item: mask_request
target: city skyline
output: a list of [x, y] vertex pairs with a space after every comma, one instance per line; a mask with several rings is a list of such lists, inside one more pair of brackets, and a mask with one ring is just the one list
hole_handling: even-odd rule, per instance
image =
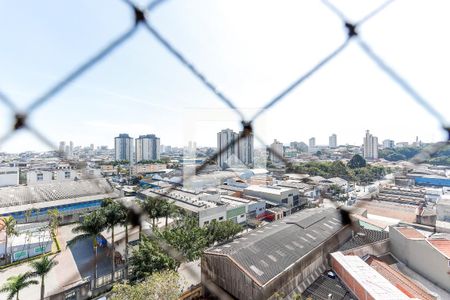
[[[66, 141], [70, 141], [72, 144], [72, 150], [78, 147], [85, 148], [91, 148], [95, 144], [97, 148], [106, 146], [110, 149], [114, 149], [115, 147], [114, 143], [103, 143], [105, 144], [88, 142], [85, 144], [79, 144], [68, 138], [58, 141], [58, 149], [45, 149], [39, 150], [27, 149], [22, 151], [12, 152], [5, 151], [4, 149], [0, 148], [0, 153], [16, 153], [32, 151], [39, 152], [43, 152], [57, 150], [61, 151], [61, 146], [64, 142], [64, 148], [63, 152], [67, 150], [67, 146]], [[304, 142], [308, 147], [311, 139], [314, 139], [314, 146], [329, 146], [329, 140], [331, 136], [336, 135], [338, 140], [342, 141], [341, 134], [333, 133], [328, 136], [319, 137], [319, 139], [315, 136], [310, 136], [304, 140], [296, 139], [289, 140], [273, 139], [287, 147], [293, 142]], [[387, 140], [392, 141], [396, 144], [399, 143], [407, 143], [411, 146], [413, 146], [417, 139], [423, 143], [433, 143], [429, 141], [422, 140], [417, 136], [411, 136], [410, 140], [404, 139], [397, 140], [387, 137], [379, 138], [378, 145], [382, 147], [385, 147], [383, 142]], [[185, 144], [171, 144], [162, 142], [160, 145], [165, 147], [168, 146], [182, 149], [185, 148], [189, 148], [189, 142], [196, 144], [197, 148], [217, 148], [217, 141], [206, 144], [200, 144], [195, 141], [190, 141]], [[357, 146], [364, 147], [364, 142], [356, 143], [350, 143], [343, 141], [345, 142], [338, 142], [336, 146]], [[125, 130], [124, 132], [129, 135], [129, 137], [133, 139], [133, 142], [143, 135], [141, 134], [130, 134]], [[359, 139], [360, 141], [366, 130], [362, 130]], [[257, 144], [255, 148], [263, 147], [263, 144]], [[270, 147], [271, 142], [268, 142], [265, 146]], [[119, 131], [116, 135], [120, 135]], [[114, 140], [114, 136], [110, 139]], [[157, 137], [159, 143], [159, 137]], [[164, 141], [166, 139], [162, 137]]]

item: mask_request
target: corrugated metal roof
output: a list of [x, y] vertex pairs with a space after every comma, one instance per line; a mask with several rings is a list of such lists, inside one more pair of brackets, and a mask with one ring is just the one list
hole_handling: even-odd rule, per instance
[[[276, 276], [284, 271], [291, 265], [324, 242], [324, 241], [344, 227], [338, 210], [331, 208], [316, 208], [312, 209], [307, 209], [267, 225], [225, 245], [218, 246], [208, 249], [204, 254], [219, 255], [226, 255], [243, 269], [256, 279], [258, 284], [263, 285], [267, 283]], [[304, 228], [299, 225], [300, 223]]]

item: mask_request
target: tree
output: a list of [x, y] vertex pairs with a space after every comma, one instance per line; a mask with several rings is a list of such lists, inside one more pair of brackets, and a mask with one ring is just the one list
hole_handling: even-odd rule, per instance
[[[126, 268], [125, 273], [125, 280], [128, 276], [128, 263], [129, 243], [129, 239], [128, 226], [130, 223], [129, 215], [129, 211], [125, 206], [121, 205], [120, 206], [121, 214], [123, 217], [120, 222], [121, 225], [125, 227], [125, 264]], [[140, 238], [140, 232], [139, 234], [139, 240]]]
[[16, 230], [16, 221], [12, 216], [8, 216], [6, 217], [2, 217], [1, 220], [3, 221], [5, 230], [5, 262], [7, 262], [8, 254], [8, 238], [12, 236], [16, 236], [18, 233]]
[[161, 299], [174, 300], [178, 299], [181, 294], [182, 289], [179, 276], [177, 272], [165, 270], [167, 271], [156, 272], [144, 281], [135, 285], [125, 284], [120, 284], [114, 285], [112, 292], [111, 300], [121, 300], [125, 299], [132, 300], [157, 300]]
[[165, 227], [169, 226], [168, 225], [168, 218], [172, 216], [176, 213], [177, 209], [175, 205], [172, 203], [164, 199], [161, 201], [160, 213], [162, 217], [165, 217]]
[[114, 227], [122, 223], [126, 216], [126, 215], [120, 204], [116, 202], [111, 199], [105, 199], [102, 204], [103, 208], [102, 206], [101, 212], [105, 218], [106, 225], [111, 232], [112, 256], [111, 254], [112, 264], [112, 272], [113, 276], [112, 277], [114, 282], [115, 276], [115, 242]]
[[49, 219], [49, 226], [52, 231], [52, 233], [56, 235], [57, 231], [58, 231], [59, 221], [59, 213], [58, 209], [55, 208], [55, 209], [48, 210], [47, 214]]
[[357, 154], [352, 157], [352, 158], [348, 163], [348, 167], [353, 168], [351, 169], [362, 168], [366, 166], [366, 161], [361, 155]]
[[19, 300], [19, 292], [23, 289], [31, 285], [37, 284], [40, 283], [36, 280], [32, 279], [29, 279], [33, 276], [31, 272], [26, 272], [28, 273], [21, 274], [14, 276], [12, 276], [8, 278], [6, 283], [4, 284], [0, 290], [0, 293], [8, 293], [8, 295], [7, 299], [10, 300], [14, 298], [14, 296], [16, 296], [16, 300]]
[[87, 238], [91, 238], [95, 255], [94, 264], [95, 265], [94, 280], [96, 283], [97, 275], [97, 264], [98, 248], [97, 238], [100, 234], [106, 227], [106, 220], [104, 215], [99, 211], [95, 211], [85, 216], [83, 220], [79, 222], [77, 226], [72, 229], [72, 232], [79, 235], [74, 237], [74, 238], [67, 242], [67, 247]]
[[201, 228], [198, 224], [198, 220], [192, 217], [186, 217], [178, 222], [177, 222], [176, 226], [170, 229], [164, 231], [158, 234], [163, 238], [171, 245], [175, 248], [182, 252], [185, 257], [190, 261], [194, 260], [200, 257], [202, 251], [210, 244], [210, 240], [207, 236], [205, 228]]
[[213, 221], [207, 225], [206, 230], [206, 235], [208, 240], [208, 244], [211, 245], [217, 242], [223, 242], [228, 240], [233, 237], [237, 234], [242, 231], [242, 226], [233, 222], [233, 221], [229, 220], [221, 222]]
[[156, 227], [156, 219], [157, 219], [162, 216], [162, 201], [166, 201], [156, 197], [146, 197], [141, 203], [141, 205], [143, 210], [148, 216], [152, 221], [152, 228], [155, 229]]
[[144, 238], [140, 242], [140, 247], [136, 250], [133, 251], [133, 255], [130, 260], [130, 263], [133, 268], [133, 272], [138, 280], [146, 277], [157, 271], [166, 270], [176, 270], [180, 264], [168, 255], [154, 242], [150, 240], [146, 237], [142, 237]]
[[58, 262], [53, 259], [49, 259], [48, 256], [44, 256], [42, 259], [33, 261], [30, 264], [34, 271], [32, 274], [36, 276], [40, 276], [41, 282], [41, 298], [39, 299], [43, 300], [44, 299], [45, 289], [45, 276], [49, 273], [52, 268], [58, 264]]

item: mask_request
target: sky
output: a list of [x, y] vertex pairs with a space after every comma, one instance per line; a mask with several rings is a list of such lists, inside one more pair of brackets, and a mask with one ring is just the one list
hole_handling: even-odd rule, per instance
[[[150, 23], [249, 117], [340, 45], [347, 37], [341, 20], [320, 1], [212, 0], [168, 0], [149, 14]], [[56, 145], [61, 141], [73, 141], [75, 145], [113, 145], [113, 138], [120, 133], [128, 133], [132, 136], [153, 133], [159, 136], [163, 145], [182, 146], [194, 138], [199, 146], [216, 146], [216, 133], [224, 128], [240, 129], [239, 118], [154, 39], [142, 26], [127, 42], [30, 115], [29, 124], [46, 136]], [[327, 144], [329, 135], [336, 132], [339, 144], [360, 144], [367, 129], [380, 140], [389, 139], [412, 142], [417, 136], [424, 142], [444, 140], [445, 135], [438, 122], [374, 64], [353, 41], [345, 50], [254, 122], [255, 133], [267, 144], [276, 139], [286, 144], [292, 141], [305, 141], [314, 136], [317, 144]], [[17, 107], [23, 109], [74, 69], [132, 26], [133, 20], [131, 10], [121, 0], [35, 1], [0, 1], [0, 91], [12, 99]], [[360, 27], [359, 34], [382, 58], [400, 74], [449, 121], [450, 111], [448, 80], [450, 76], [450, 44], [448, 38], [450, 1], [397, 0]], [[0, 151], [13, 152], [28, 150], [42, 151], [50, 148], [25, 131], [20, 131], [0, 146]], [[383, 2], [381, 1], [340, 0], [332, 2], [353, 22], [359, 20]], [[0, 136], [6, 134], [12, 127], [12, 112], [0, 102]]]

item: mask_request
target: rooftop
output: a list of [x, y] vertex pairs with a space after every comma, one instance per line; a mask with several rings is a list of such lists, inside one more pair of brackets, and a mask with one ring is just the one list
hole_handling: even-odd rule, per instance
[[283, 187], [277, 186], [267, 186], [251, 185], [244, 189], [244, 193], [246, 191], [252, 191], [265, 193], [269, 194], [280, 195], [284, 192], [288, 192], [292, 190], [292, 188]]
[[1, 188], [0, 191], [0, 207], [9, 207], [58, 200], [76, 198], [104, 194], [109, 194], [113, 192], [113, 189], [107, 180], [103, 178], [96, 178], [98, 179], [54, 182], [30, 186], [21, 186]]
[[425, 237], [424, 235], [415, 229], [411, 227], [400, 227], [396, 229], [405, 237], [409, 239], [424, 239]]
[[[362, 286], [369, 295], [368, 299], [398, 300], [408, 300], [411, 299], [407, 296], [390, 282], [375, 270], [363, 261], [360, 257], [351, 255], [346, 256], [339, 252], [331, 253], [332, 258], [357, 282]], [[352, 282], [353, 280], [346, 279]]]
[[449, 259], [450, 259], [450, 240], [446, 239], [437, 239], [429, 238], [428, 241], [432, 246]]
[[276, 276], [289, 268], [289, 267], [343, 228], [344, 228], [339, 211], [335, 209], [314, 208], [304, 210], [277, 221], [258, 229], [252, 231], [248, 234], [229, 243], [211, 248], [205, 251], [205, 255], [214, 255], [227, 256], [236, 264], [253, 278], [258, 285], [262, 286], [266, 284]]
[[384, 240], [389, 238], [389, 233], [384, 231], [380, 231], [364, 229], [362, 229], [356, 234], [339, 249], [341, 251], [345, 251], [362, 246], [373, 243], [379, 241]]
[[432, 300], [436, 299], [436, 298], [428, 294], [428, 292], [421, 287], [417, 283], [395, 269], [391, 267], [385, 262], [381, 261], [374, 257], [370, 257], [366, 262], [381, 275], [411, 298], [414, 298], [426, 300]]
[[333, 279], [323, 274], [315, 281], [304, 291], [302, 295], [303, 299], [308, 299], [308, 297], [319, 300], [329, 300], [328, 295], [331, 294], [333, 300], [345, 300], [356, 299], [346, 288], [344, 284], [341, 283], [339, 279]]

